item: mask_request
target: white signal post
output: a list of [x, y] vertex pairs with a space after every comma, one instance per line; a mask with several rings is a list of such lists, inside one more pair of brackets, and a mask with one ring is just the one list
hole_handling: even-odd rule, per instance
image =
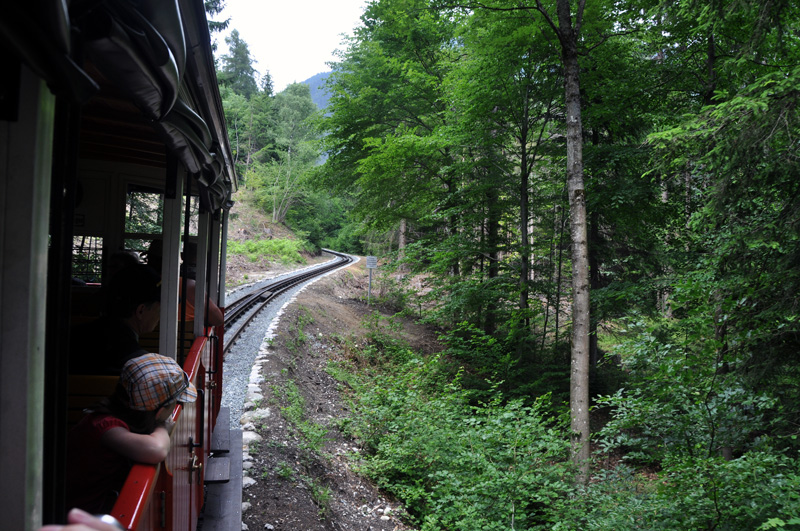
[[369, 271], [369, 277], [368, 300], [368, 305], [370, 304], [371, 296], [372, 279], [372, 275], [373, 269], [377, 268], [377, 256], [366, 256], [366, 266]]

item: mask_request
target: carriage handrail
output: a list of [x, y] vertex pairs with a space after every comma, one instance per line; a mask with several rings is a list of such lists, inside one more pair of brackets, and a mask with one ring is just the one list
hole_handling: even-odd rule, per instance
[[149, 505], [160, 472], [161, 464], [155, 465], [135, 464], [131, 469], [118, 498], [111, 513], [122, 525], [125, 529], [134, 530], [138, 528], [139, 524]]
[[[170, 474], [169, 469], [162, 463], [158, 465], [135, 464], [131, 469], [111, 513], [122, 525], [126, 529], [133, 531], [139, 528], [143, 518], [151, 504], [154, 491], [160, 477], [165, 474]], [[209, 338], [204, 336], [196, 337], [192, 345], [183, 368], [187, 373], [191, 382], [202, 389], [203, 383], [197, 381], [203, 351]], [[177, 425], [183, 411], [183, 405], [177, 404], [172, 416]], [[204, 407], [204, 403], [197, 403], [197, 407]], [[167, 492], [168, 498], [172, 492]], [[199, 429], [204, 430], [205, 425]]]

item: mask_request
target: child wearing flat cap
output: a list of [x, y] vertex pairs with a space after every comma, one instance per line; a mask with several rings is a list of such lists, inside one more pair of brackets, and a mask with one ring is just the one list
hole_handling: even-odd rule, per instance
[[109, 513], [133, 463], [158, 464], [166, 458], [170, 447], [171, 416], [176, 404], [194, 402], [198, 393], [182, 369], [173, 359], [155, 354], [146, 354], [130, 360], [123, 366], [116, 392], [97, 407], [87, 411], [87, 415], [70, 432], [68, 440], [67, 485], [67, 506], [79, 508], [91, 513]]

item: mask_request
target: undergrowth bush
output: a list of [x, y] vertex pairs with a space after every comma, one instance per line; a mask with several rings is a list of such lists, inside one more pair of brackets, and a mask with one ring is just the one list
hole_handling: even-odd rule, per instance
[[439, 334], [439, 339], [446, 347], [445, 354], [469, 369], [464, 374], [463, 386], [476, 391], [488, 390], [488, 381], [501, 381], [500, 388], [508, 399], [517, 398], [527, 401], [534, 397], [549, 393], [551, 397], [551, 413], [558, 416], [567, 409], [569, 401], [569, 363], [559, 351], [543, 353], [533, 356], [529, 350], [517, 348], [514, 338], [498, 338], [487, 334], [475, 325], [463, 321]]
[[236, 241], [229, 241], [227, 245], [228, 253], [242, 255], [246, 256], [251, 262], [255, 262], [262, 258], [264, 258], [284, 264], [306, 264], [305, 258], [301, 255], [301, 251], [310, 252], [314, 249], [304, 240], [274, 239], [269, 240], [248, 240], [240, 242]]
[[[566, 425], [560, 422], [548, 395], [516, 399], [503, 391], [502, 381], [476, 390], [465, 385], [464, 371], [453, 372], [454, 360], [479, 363], [481, 353], [502, 361], [498, 344], [463, 325], [448, 350], [436, 356], [422, 357], [395, 336], [396, 323], [375, 313], [365, 320], [366, 342], [359, 346], [360, 371], [349, 379], [353, 415], [341, 426], [368, 448], [360, 467], [380, 485], [403, 501], [421, 531], [452, 530], [665, 530], [743, 530], [800, 529], [800, 467], [794, 456], [777, 451], [757, 433], [766, 427], [762, 413], [773, 405], [763, 393], [747, 392], [733, 375], [695, 369], [690, 355], [666, 355], [679, 347], [653, 335], [639, 334], [624, 342], [626, 378], [637, 377], [630, 389], [599, 398], [597, 404], [608, 409], [608, 422], [597, 438], [600, 448], [630, 457], [612, 470], [597, 469], [589, 485], [580, 489], [573, 486]], [[734, 448], [733, 459], [725, 460], [720, 454], [724, 444]], [[744, 438], [733, 438], [731, 426], [739, 426]]]
[[[597, 397], [596, 404], [607, 409], [609, 420], [596, 436], [599, 449], [622, 456], [625, 465], [597, 475], [594, 482], [563, 513], [559, 529], [603, 530], [610, 529], [725, 530], [800, 529], [800, 491], [800, 473], [795, 450], [783, 452], [775, 448], [775, 437], [770, 436], [772, 419], [776, 416], [776, 402], [768, 390], [748, 386], [747, 373], [736, 369], [746, 365], [747, 349], [725, 349], [704, 322], [674, 325], [667, 323], [633, 323], [636, 331], [613, 348], [626, 373], [626, 387], [612, 394]], [[651, 474], [636, 474], [633, 467], [645, 465]]]
[[771, 415], [776, 403], [767, 390], [755, 389], [747, 385], [740, 372], [734, 371], [713, 350], [714, 345], [671, 343], [646, 330], [637, 336], [620, 344], [618, 348], [630, 377], [629, 388], [619, 390], [612, 395], [597, 397], [598, 404], [610, 408], [612, 418], [600, 432], [600, 442], [603, 449], [623, 449], [627, 459], [645, 463], [659, 463], [666, 460], [679, 458], [715, 457], [725, 447], [735, 456], [748, 451], [765, 449], [770, 439], [763, 435], [769, 432]]
[[794, 460], [767, 452], [751, 452], [737, 459], [726, 461], [721, 458], [684, 458], [667, 463], [656, 481], [634, 473], [633, 469], [625, 465], [598, 474], [590, 486], [561, 511], [561, 520], [553, 529], [560, 531], [570, 530], [605, 531], [610, 529], [665, 530], [726, 530], [747, 531], [767, 529], [800, 529], [800, 470]]
[[362, 371], [354, 388], [354, 414], [344, 426], [350, 434], [361, 440], [370, 451], [362, 469], [381, 486], [402, 500], [423, 530], [469, 530], [546, 529], [558, 519], [552, 508], [571, 491], [570, 469], [568, 465], [568, 439], [563, 425], [546, 418], [549, 396], [540, 397], [527, 406], [522, 400], [506, 401], [495, 385], [491, 400], [475, 403], [475, 394], [461, 385], [461, 373], [445, 382], [446, 364], [440, 356], [422, 357], [391, 338], [381, 338], [373, 325], [368, 348], [374, 363]]

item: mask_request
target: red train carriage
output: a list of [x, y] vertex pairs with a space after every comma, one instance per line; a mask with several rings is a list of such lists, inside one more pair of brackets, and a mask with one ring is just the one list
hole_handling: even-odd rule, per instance
[[[0, 15], [0, 197], [0, 506], [3, 529], [34, 530], [43, 523], [64, 522], [66, 433], [85, 405], [112, 390], [116, 378], [69, 373], [70, 361], [82, 353], [69, 347], [72, 327], [95, 316], [106, 280], [109, 256], [120, 249], [145, 250], [154, 239], [163, 245], [161, 316], [158, 335], [140, 338], [143, 347], [178, 360], [201, 393], [198, 402], [175, 408], [170, 456], [159, 466], [134, 465], [112, 513], [129, 529], [194, 529], [203, 500], [203, 484], [222, 387], [222, 326], [206, 326], [205, 309], [207, 297], [223, 308], [225, 233], [231, 194], [236, 185], [202, 0], [34, 0], [5, 4]], [[186, 304], [179, 296], [181, 280], [179, 251], [184, 241], [197, 245], [195, 320], [184, 320]]]

